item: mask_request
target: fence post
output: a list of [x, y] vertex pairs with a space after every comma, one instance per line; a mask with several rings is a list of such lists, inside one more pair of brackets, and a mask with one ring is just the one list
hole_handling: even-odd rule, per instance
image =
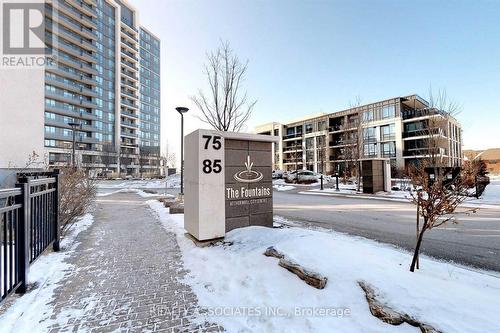
[[53, 208], [55, 216], [54, 221], [54, 228], [55, 236], [54, 234], [55, 239], [53, 245], [53, 250], [57, 252], [58, 251], [60, 250], [60, 217], [59, 213], [60, 193], [60, 174], [59, 169], [55, 169], [52, 176], [56, 179], [55, 185], [55, 189], [56, 189], [54, 197], [54, 206]]
[[21, 285], [17, 288], [16, 293], [25, 293], [27, 289], [30, 261], [30, 254], [29, 250], [30, 238], [30, 189], [29, 179], [23, 178], [16, 185], [16, 187], [21, 188], [21, 196], [16, 196], [16, 203], [21, 204], [22, 206], [22, 210], [16, 236], [17, 240], [16, 244], [19, 264], [18, 267], [18, 274]]

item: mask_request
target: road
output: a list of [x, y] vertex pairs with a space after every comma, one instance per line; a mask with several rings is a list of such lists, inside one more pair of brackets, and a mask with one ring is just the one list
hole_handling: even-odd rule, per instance
[[[280, 192], [274, 191], [274, 214], [291, 220], [298, 221], [308, 226], [318, 226], [391, 244], [412, 251], [415, 244], [415, 221], [416, 209], [412, 204], [399, 202], [315, 195], [298, 194], [297, 191]], [[481, 209], [476, 214], [469, 216], [461, 216], [459, 224], [449, 224], [427, 231], [424, 237], [422, 248], [423, 253], [434, 257], [489, 270], [500, 271], [500, 207], [496, 209]]]

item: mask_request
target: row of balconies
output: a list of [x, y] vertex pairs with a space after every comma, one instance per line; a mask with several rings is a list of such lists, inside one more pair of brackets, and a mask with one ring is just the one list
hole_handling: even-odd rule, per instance
[[97, 93], [93, 90], [88, 88], [69, 79], [59, 76], [47, 75], [46, 73], [45, 79], [46, 83], [76, 92], [89, 96], [96, 97]]
[[95, 9], [87, 5], [82, 2], [73, 2], [71, 3], [78, 7], [74, 7], [65, 1], [61, 0], [62, 1], [58, 1], [54, 7], [65, 13], [70, 17], [76, 20], [89, 27], [96, 29], [97, 25], [96, 14]]
[[[94, 31], [88, 27], [84, 25], [81, 21], [76, 20], [71, 17], [67, 16], [64, 12], [60, 11], [57, 15], [51, 15], [52, 12], [50, 10], [46, 10], [46, 16], [54, 22], [56, 22], [72, 30], [77, 33], [82, 34], [84, 37], [95, 40], [97, 37]], [[47, 7], [51, 7], [48, 5], [47, 3]]]

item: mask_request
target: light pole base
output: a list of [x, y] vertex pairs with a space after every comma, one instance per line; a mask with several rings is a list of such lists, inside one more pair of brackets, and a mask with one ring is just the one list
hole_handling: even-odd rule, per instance
[[177, 200], [181, 202], [184, 202], [184, 193], [178, 193], [177, 196]]

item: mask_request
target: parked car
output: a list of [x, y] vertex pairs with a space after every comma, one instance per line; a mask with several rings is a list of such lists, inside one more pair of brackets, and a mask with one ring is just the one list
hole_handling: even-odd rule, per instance
[[287, 179], [289, 181], [293, 181], [297, 179], [297, 172], [298, 172], [298, 179], [301, 181], [318, 181], [320, 177], [320, 175], [319, 174], [312, 171], [306, 170], [300, 170], [298, 171], [288, 172]]
[[281, 170], [273, 170], [272, 173], [272, 179], [282, 179], [283, 177], [284, 172]]

